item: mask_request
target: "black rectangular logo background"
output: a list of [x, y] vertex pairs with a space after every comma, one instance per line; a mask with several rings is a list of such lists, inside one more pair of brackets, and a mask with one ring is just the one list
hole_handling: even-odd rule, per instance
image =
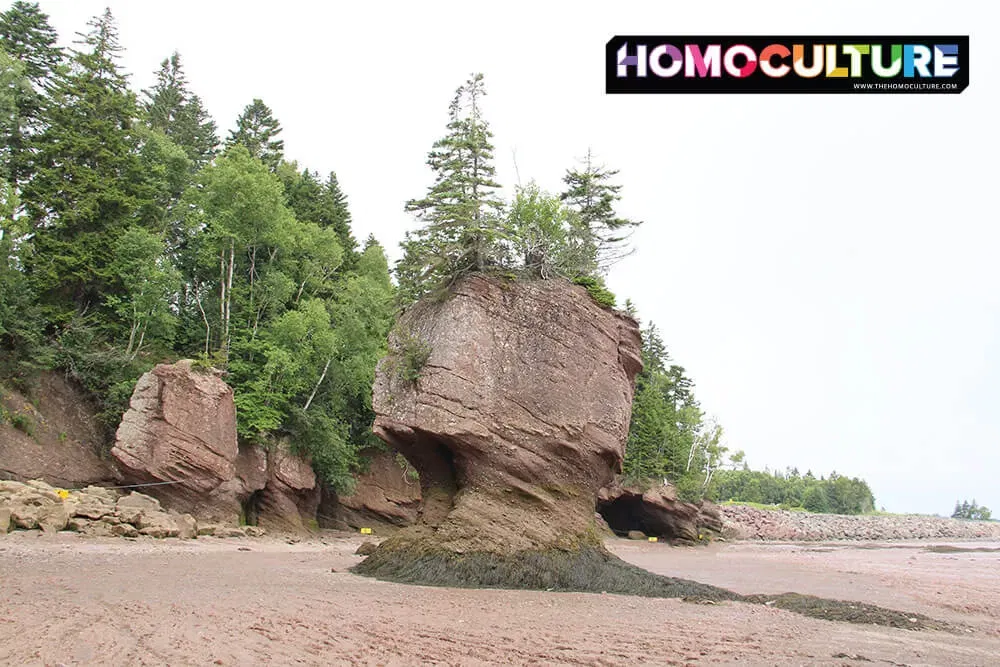
[[[859, 94], [887, 93], [959, 94], [969, 85], [969, 36], [658, 36], [614, 36], [606, 43], [606, 93], [614, 94], [726, 93], [785, 94], [819, 93], [834, 94], [854, 93]], [[629, 54], [633, 56], [637, 44], [647, 45], [647, 53], [660, 44], [672, 44], [683, 52], [685, 44], [697, 45], [703, 50], [709, 44], [721, 44], [723, 56], [728, 47], [737, 44], [748, 45], [759, 55], [770, 44], [781, 44], [791, 49], [794, 44], [805, 44], [808, 64], [812, 65], [812, 46], [816, 44], [836, 44], [838, 66], [848, 67], [850, 58], [840, 51], [843, 44], [881, 44], [885, 49], [894, 44], [914, 44], [932, 47], [936, 44], [958, 44], [957, 72], [951, 77], [930, 78], [897, 76], [886, 78], [875, 75], [870, 66], [870, 55], [862, 58], [861, 77], [826, 77], [825, 72], [814, 78], [799, 77], [792, 71], [780, 79], [765, 75], [759, 67], [747, 78], [732, 77], [723, 69], [721, 77], [685, 77], [682, 72], [672, 77], [662, 78], [649, 71], [645, 77], [636, 77], [634, 67], [630, 67], [629, 77], [617, 77], [617, 51], [626, 42], [629, 46]], [[854, 84], [880, 84], [880, 87], [862, 88]], [[791, 65], [790, 58], [785, 64]]]

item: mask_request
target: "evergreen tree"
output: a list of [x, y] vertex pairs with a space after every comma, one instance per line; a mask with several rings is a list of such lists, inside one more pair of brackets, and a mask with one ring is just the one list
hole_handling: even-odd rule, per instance
[[283, 131], [279, 122], [274, 118], [272, 110], [260, 99], [255, 98], [244, 110], [238, 119], [236, 129], [231, 132], [226, 144], [227, 149], [237, 145], [242, 145], [249, 151], [252, 156], [260, 160], [272, 170], [276, 170], [283, 157], [284, 141], [276, 137]]
[[56, 46], [57, 34], [48, 21], [48, 16], [40, 11], [38, 4], [17, 0], [0, 17], [0, 49], [19, 63], [19, 70], [25, 80], [10, 88], [12, 94], [13, 110], [9, 125], [4, 127], [4, 148], [7, 177], [17, 189], [32, 175], [34, 156], [33, 140], [45, 127], [44, 115], [47, 104], [47, 91], [53, 85], [63, 58], [62, 51]]
[[63, 323], [77, 311], [84, 312], [101, 302], [103, 294], [113, 290], [114, 275], [109, 270], [116, 239], [129, 223], [139, 204], [131, 177], [139, 172], [133, 123], [136, 116], [136, 102], [116, 61], [121, 50], [113, 17], [108, 11], [90, 22], [91, 31], [82, 37], [82, 50], [75, 51], [68, 72], [56, 80], [47, 114], [48, 126], [38, 139], [37, 172], [25, 188], [24, 200], [35, 231], [34, 250], [27, 265], [30, 278], [53, 323]]
[[987, 521], [991, 519], [991, 512], [987, 507], [978, 505], [975, 499], [970, 503], [967, 499], [960, 504], [956, 501], [955, 509], [952, 515], [952, 518]]
[[589, 149], [580, 169], [569, 169], [563, 179], [567, 187], [560, 197], [577, 216], [571, 239], [577, 258], [581, 275], [592, 275], [605, 270], [612, 264], [631, 253], [626, 243], [632, 231], [640, 222], [618, 217], [614, 206], [620, 199], [621, 186], [610, 182], [619, 172], [596, 164], [592, 153]]
[[482, 98], [486, 95], [482, 74], [474, 74], [458, 89], [449, 108], [448, 134], [436, 142], [428, 155], [427, 163], [435, 173], [435, 179], [424, 198], [407, 201], [406, 210], [415, 214], [425, 226], [408, 235], [403, 243], [404, 257], [397, 271], [402, 297], [413, 299], [464, 274], [503, 264], [505, 233], [499, 211], [504, 207], [497, 194], [499, 186], [494, 179], [492, 134], [482, 112]]
[[218, 143], [216, 125], [204, 109], [200, 98], [189, 91], [179, 54], [175, 52], [168, 58], [163, 60], [154, 85], [145, 92], [146, 101], [145, 108], [146, 116], [151, 127], [162, 132], [184, 150], [194, 170], [204, 166], [214, 157]]
[[721, 429], [712, 424], [704, 425], [702, 412], [693, 394], [693, 384], [682, 368], [671, 363], [666, 347], [655, 326], [651, 324], [643, 333], [643, 369], [636, 378], [636, 387], [623, 471], [628, 479], [638, 482], [668, 478], [688, 496], [699, 495], [709, 483], [724, 450], [720, 448]]
[[299, 220], [313, 222], [325, 229], [329, 229], [335, 233], [344, 252], [344, 269], [350, 269], [357, 258], [357, 244], [351, 232], [351, 218], [346, 197], [341, 190], [334, 171], [330, 173], [325, 183], [320, 182], [318, 172], [311, 172], [307, 169], [298, 172], [296, 163], [283, 162], [278, 169], [278, 173], [285, 185], [287, 204]]

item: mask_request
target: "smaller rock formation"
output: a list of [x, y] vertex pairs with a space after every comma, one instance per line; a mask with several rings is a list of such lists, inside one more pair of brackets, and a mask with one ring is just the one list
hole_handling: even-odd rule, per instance
[[[269, 452], [257, 446], [238, 446], [234, 393], [215, 370], [198, 368], [188, 359], [172, 364], [160, 364], [140, 378], [116, 435], [111, 454], [117, 464], [121, 484], [153, 484], [142, 489], [172, 511], [194, 515], [204, 522], [236, 525], [241, 519], [279, 530], [301, 530], [313, 526], [320, 495], [317, 480], [309, 462], [293, 454], [287, 442], [282, 442]], [[172, 534], [182, 528], [170, 528], [165, 521], [140, 528], [140, 532]]]
[[644, 490], [615, 483], [598, 491], [597, 510], [615, 533], [624, 536], [639, 531], [646, 535], [681, 543], [697, 543], [718, 537], [722, 531], [722, 523], [718, 507], [706, 501], [696, 504], [678, 500], [675, 488], [671, 485], [663, 485]]
[[283, 441], [267, 455], [267, 481], [259, 498], [258, 511], [258, 524], [272, 530], [301, 530], [313, 527], [320, 498], [320, 489], [310, 462], [294, 454], [287, 443]]
[[[126, 413], [118, 429], [111, 453], [119, 468], [122, 481], [129, 484], [173, 482], [148, 488], [149, 492], [176, 510], [191, 513], [203, 518], [235, 523], [240, 515], [242, 502], [256, 489], [247, 487], [246, 481], [237, 476], [237, 462], [240, 452], [237, 442], [236, 415], [232, 389], [213, 371], [193, 367], [191, 360], [183, 360], [171, 365], [160, 364], [139, 379]], [[254, 461], [239, 467], [251, 470], [255, 468]]]
[[367, 469], [357, 477], [354, 493], [344, 496], [337, 496], [325, 512], [321, 510], [321, 515], [333, 517], [335, 521], [331, 527], [345, 527], [356, 528], [376, 526], [406, 527], [416, 522], [421, 501], [420, 485], [415, 470], [407, 465], [401, 466], [393, 453], [382, 450], [370, 449], [361, 452], [360, 457], [368, 462]]

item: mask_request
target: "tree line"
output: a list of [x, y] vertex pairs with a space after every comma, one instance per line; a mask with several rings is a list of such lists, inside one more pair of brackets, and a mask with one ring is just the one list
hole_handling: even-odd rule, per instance
[[159, 362], [189, 356], [226, 370], [236, 398], [241, 441], [268, 444], [285, 437], [311, 457], [319, 474], [334, 487], [348, 482], [359, 448], [371, 443], [371, 385], [393, 316], [394, 291], [385, 252], [372, 237], [360, 245], [353, 236], [350, 211], [335, 174], [321, 175], [284, 158], [281, 125], [264, 102], [256, 98], [245, 109], [224, 142], [201, 100], [189, 87], [179, 53], [163, 60], [151, 88], [134, 94], [119, 63], [122, 51], [111, 12], [93, 18], [70, 50], [57, 47], [57, 34], [36, 3], [18, 1], [0, 15], [0, 122], [4, 123], [0, 188], [0, 377], [28, 388], [41, 369], [61, 369], [96, 397], [109, 430], [117, 425], [138, 376]]
[[961, 502], [957, 501], [953, 512], [951, 518], [988, 521], [993, 517], [988, 507], [978, 505], [974, 498], [971, 503], [967, 499]]
[[[235, 392], [240, 440], [268, 445], [283, 437], [311, 457], [322, 478], [334, 487], [348, 485], [360, 449], [377, 443], [371, 434], [371, 385], [396, 312], [420, 298], [444, 291], [463, 276], [476, 271], [521, 279], [563, 278], [584, 286], [602, 307], [617, 305], [603, 281], [609, 267], [630, 253], [629, 236], [641, 223], [618, 215], [618, 172], [599, 163], [591, 151], [563, 174], [561, 192], [549, 193], [533, 182], [515, 187], [508, 201], [496, 179], [492, 133], [484, 115], [485, 79], [476, 73], [458, 88], [448, 108], [446, 131], [426, 156], [434, 179], [424, 194], [404, 204], [421, 225], [405, 236], [392, 281], [386, 255], [373, 237], [360, 245], [353, 235], [351, 214], [335, 173], [323, 176], [285, 158], [281, 124], [261, 99], [251, 100], [224, 140], [198, 95], [190, 89], [179, 53], [162, 60], [152, 86], [136, 95], [119, 63], [122, 51], [111, 12], [95, 17], [70, 50], [57, 47], [57, 34], [36, 4], [19, 0], [0, 16], [0, 121], [4, 129], [0, 158], [0, 378], [28, 387], [41, 369], [61, 369], [98, 400], [109, 432], [118, 424], [138, 377], [156, 363], [186, 357], [225, 370]], [[783, 495], [773, 492], [776, 476], [736, 469], [744, 455], [727, 451], [721, 426], [702, 412], [685, 369], [673, 362], [654, 323], [643, 328], [644, 368], [638, 377], [624, 468], [626, 478], [640, 482], [671, 480], [687, 498], [736, 498], [759, 502], [806, 504], [805, 480]], [[861, 492], [851, 505], [831, 474], [808, 504], [822, 512], [866, 505]]]

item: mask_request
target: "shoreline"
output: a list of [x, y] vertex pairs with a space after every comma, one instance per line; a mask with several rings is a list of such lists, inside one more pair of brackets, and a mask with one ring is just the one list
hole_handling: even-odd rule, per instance
[[918, 515], [850, 515], [816, 514], [776, 509], [764, 509], [743, 505], [719, 505], [719, 511], [723, 521], [723, 539], [730, 540], [769, 542], [895, 542], [911, 540], [947, 540], [1000, 541], [1000, 521], [976, 521]]

